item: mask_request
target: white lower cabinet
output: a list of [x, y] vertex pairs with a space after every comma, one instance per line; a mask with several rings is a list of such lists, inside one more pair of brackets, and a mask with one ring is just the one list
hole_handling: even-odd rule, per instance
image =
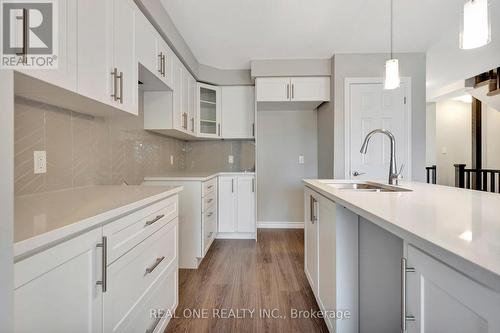
[[435, 332], [446, 333], [492, 333], [500, 332], [500, 293], [492, 290], [419, 250], [412, 246], [408, 246], [407, 261], [408, 267], [413, 268], [414, 272], [410, 269], [406, 272], [407, 283], [406, 294], [407, 303], [406, 316], [413, 316], [414, 320], [406, 322], [407, 332], [431, 333]]
[[38, 332], [42, 333], [75, 332], [102, 332], [102, 296], [101, 287], [95, 284], [101, 277], [101, 265], [102, 249], [95, 247], [101, 242], [102, 234], [101, 229], [96, 229], [78, 237], [55, 246], [42, 252], [16, 263], [15, 270], [14, 309], [15, 332]]
[[304, 227], [305, 259], [304, 267], [306, 276], [314, 293], [317, 293], [318, 283], [318, 227], [317, 218], [315, 215], [317, 210], [316, 206], [318, 202], [318, 196], [312, 191], [306, 188], [305, 191], [305, 203], [304, 208], [305, 215], [304, 219], [305, 223]]
[[219, 214], [218, 237], [223, 238], [229, 238], [233, 237], [242, 238], [255, 238], [256, 227], [255, 204], [255, 177], [252, 175], [223, 175], [219, 177], [219, 197], [218, 201], [219, 209]]
[[[160, 202], [143, 208], [106, 225], [92, 230], [19, 261], [15, 265], [15, 288], [14, 292], [15, 312], [15, 332], [45, 332], [49, 333], [78, 332], [161, 332], [166, 326], [178, 303], [178, 225], [177, 194]], [[127, 233], [128, 237], [120, 242], [128, 246], [125, 250], [115, 242], [111, 241], [114, 237], [118, 239]], [[137, 223], [147, 232], [140, 233], [136, 229]], [[158, 211], [157, 215], [151, 214], [151, 210]], [[113, 223], [120, 227], [112, 228]]]

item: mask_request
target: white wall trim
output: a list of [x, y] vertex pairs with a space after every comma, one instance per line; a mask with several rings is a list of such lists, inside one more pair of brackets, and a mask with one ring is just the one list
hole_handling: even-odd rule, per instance
[[[350, 86], [353, 84], [384, 84], [384, 77], [346, 77], [344, 85], [344, 179], [351, 179], [350, 169], [351, 169], [350, 165], [351, 161], [350, 154], [351, 150], [350, 143], [350, 122], [351, 118], [350, 99]], [[406, 84], [406, 95], [407, 99], [406, 103], [405, 112], [407, 131], [406, 130], [407, 142], [407, 156], [406, 160], [409, 162], [405, 166], [409, 180], [412, 180], [412, 92], [411, 77], [401, 77], [401, 82]]]
[[267, 228], [280, 229], [303, 229], [304, 227], [304, 222], [299, 222], [279, 221], [258, 221], [257, 224], [257, 228], [261, 228], [263, 229]]

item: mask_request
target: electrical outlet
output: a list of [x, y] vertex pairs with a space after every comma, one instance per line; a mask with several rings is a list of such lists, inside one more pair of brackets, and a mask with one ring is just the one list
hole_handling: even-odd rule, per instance
[[305, 163], [305, 159], [303, 155], [299, 155], [298, 163], [300, 164], [304, 164]]
[[47, 172], [46, 153], [46, 151], [34, 151], [34, 173], [37, 174], [42, 174]]
[[229, 164], [233, 164], [234, 163], [234, 159], [233, 155], [229, 155], [228, 158], [228, 162]]
[[172, 155], [170, 155], [170, 164], [173, 165], [174, 163], [174, 156]]

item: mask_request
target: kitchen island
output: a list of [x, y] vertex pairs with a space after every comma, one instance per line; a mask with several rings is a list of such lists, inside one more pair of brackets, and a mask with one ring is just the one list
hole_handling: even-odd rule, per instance
[[402, 182], [400, 186], [404, 191], [376, 191], [347, 189], [333, 185], [342, 181], [330, 180], [305, 180], [305, 271], [320, 307], [326, 310], [350, 308], [353, 318], [348, 321], [326, 320], [332, 332], [400, 332], [403, 328], [410, 332], [500, 332], [500, 200], [500, 196], [496, 194], [414, 182]]

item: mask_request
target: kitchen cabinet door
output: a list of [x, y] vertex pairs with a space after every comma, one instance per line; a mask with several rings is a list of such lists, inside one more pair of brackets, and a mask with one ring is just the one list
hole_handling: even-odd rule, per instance
[[407, 310], [406, 315], [415, 317], [415, 321], [407, 321], [407, 331], [418, 333], [448, 332], [459, 333], [487, 333], [500, 332], [500, 293], [494, 291], [464, 275], [413, 247], [408, 245], [408, 267], [414, 268], [416, 272], [407, 272]]
[[[329, 200], [323, 197], [319, 197], [317, 214], [318, 226], [318, 291], [317, 298], [321, 310], [328, 311], [333, 309], [337, 309], [336, 304], [336, 291], [337, 287], [336, 274], [336, 204]], [[334, 320], [331, 318], [325, 318], [325, 320], [331, 331], [334, 326]]]
[[305, 269], [305, 273], [308, 279], [313, 292], [317, 298], [318, 274], [318, 223], [317, 219], [318, 213], [317, 214], [318, 196], [312, 191], [306, 188], [304, 200], [305, 214], [304, 220], [305, 222], [305, 261], [304, 265]]
[[162, 78], [162, 61], [159, 53], [163, 54], [158, 44], [159, 35], [149, 21], [140, 10], [136, 9], [136, 30], [135, 35], [136, 45], [135, 49], [138, 62], [152, 73], [159, 78]]
[[107, 104], [113, 104], [114, 102], [111, 96], [113, 89], [113, 82], [111, 74], [113, 67], [113, 35], [113, 2], [110, 0], [87, 0], [78, 2], [78, 85], [77, 89], [79, 94], [101, 102]]
[[196, 115], [196, 90], [197, 88], [196, 81], [193, 76], [189, 73], [189, 82], [188, 87], [189, 91], [188, 110], [189, 124], [189, 128], [190, 134], [195, 135], [196, 133], [196, 124], [197, 120]]
[[256, 94], [258, 102], [286, 101], [290, 101], [290, 78], [258, 78], [256, 81]]
[[237, 232], [256, 232], [255, 217], [255, 180], [254, 176], [237, 176]]
[[184, 67], [178, 58], [175, 58], [173, 68], [173, 128], [181, 131], [185, 131], [187, 126], [186, 121], [185, 114], [183, 110], [183, 79]]
[[56, 13], [58, 22], [58, 39], [57, 62], [57, 69], [44, 69], [20, 70], [20, 72], [71, 91], [76, 91], [77, 87], [77, 0], [57, 1], [58, 13]]
[[234, 139], [246, 139], [254, 137], [255, 107], [255, 88], [252, 86], [226, 86], [221, 88], [221, 111], [222, 115], [221, 124], [222, 128], [221, 133], [223, 138]]
[[173, 89], [173, 70], [174, 58], [175, 56], [173, 52], [167, 44], [159, 34], [155, 31], [157, 38], [157, 57], [158, 65], [160, 70], [156, 72], [161, 75], [159, 77], [169, 88]]
[[296, 77], [290, 79], [291, 86], [290, 97], [291, 101], [330, 101], [330, 77]]
[[215, 86], [201, 83], [197, 83], [197, 101], [196, 106], [197, 110], [196, 115], [198, 121], [197, 137], [217, 138], [221, 137], [221, 115], [220, 92], [220, 88]]
[[113, 13], [113, 66], [117, 68], [120, 78], [115, 89], [119, 96], [119, 100], [116, 104], [118, 108], [132, 114], [138, 115], [138, 83], [137, 78], [138, 66], [135, 53], [135, 14], [136, 6], [132, 0], [114, 0]]
[[191, 85], [190, 78], [190, 74], [187, 69], [183, 66], [182, 77], [182, 97], [183, 113], [183, 117], [185, 118], [183, 127], [186, 132], [191, 132], [191, 119], [193, 118], [191, 114], [194, 110], [190, 110], [190, 106], [192, 107], [195, 105], [190, 105], [190, 83]]
[[237, 182], [236, 177], [232, 176], [218, 176], [218, 205], [219, 217], [218, 232], [236, 232], [236, 221], [237, 217], [236, 210], [237, 188], [236, 190]]
[[15, 332], [102, 332], [102, 288], [95, 283], [101, 279], [102, 275], [101, 265], [102, 255], [102, 248], [96, 247], [101, 241], [101, 229], [98, 228], [21, 261], [15, 264], [15, 288], [14, 292]]

